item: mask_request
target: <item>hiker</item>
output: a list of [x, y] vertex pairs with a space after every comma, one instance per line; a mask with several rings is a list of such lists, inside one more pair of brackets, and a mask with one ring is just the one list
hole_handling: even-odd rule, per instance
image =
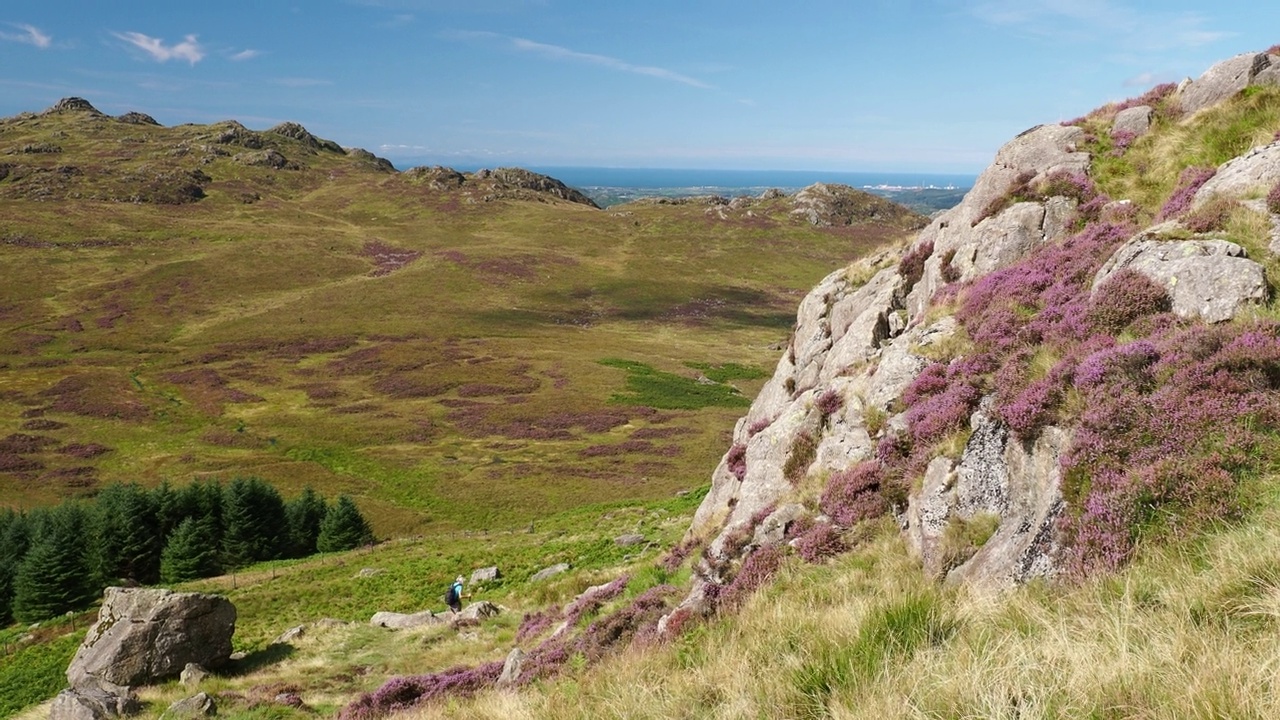
[[445, 596], [445, 600], [452, 612], [456, 614], [460, 612], [462, 608], [462, 599], [473, 597], [468, 593], [464, 594], [464, 577], [460, 575], [456, 579], [447, 592]]

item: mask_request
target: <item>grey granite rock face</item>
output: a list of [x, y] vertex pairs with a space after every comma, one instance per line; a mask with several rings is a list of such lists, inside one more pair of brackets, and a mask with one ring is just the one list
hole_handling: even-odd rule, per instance
[[1199, 207], [1215, 196], [1243, 199], [1251, 195], [1264, 196], [1280, 182], [1280, 143], [1272, 143], [1267, 145], [1254, 148], [1242, 155], [1228, 161], [1218, 168], [1217, 172], [1194, 195], [1192, 207]]
[[1255, 84], [1261, 76], [1263, 83], [1272, 83], [1276, 75], [1275, 64], [1277, 58], [1264, 53], [1245, 53], [1215, 64], [1204, 73], [1181, 90], [1175, 97], [1183, 112], [1190, 114], [1224, 101], [1250, 85]]
[[1139, 272], [1162, 286], [1170, 296], [1173, 312], [1181, 317], [1202, 319], [1212, 323], [1230, 320], [1245, 307], [1262, 303], [1268, 296], [1262, 265], [1246, 258], [1242, 246], [1223, 240], [1166, 241], [1158, 239], [1150, 230], [1131, 240], [1114, 253], [1094, 277], [1093, 288], [1095, 292], [1114, 273], [1126, 267]]
[[1113, 122], [1112, 129], [1112, 134], [1128, 133], [1138, 137], [1147, 133], [1150, 128], [1154, 111], [1150, 106], [1140, 105], [1123, 110], [1118, 112]]

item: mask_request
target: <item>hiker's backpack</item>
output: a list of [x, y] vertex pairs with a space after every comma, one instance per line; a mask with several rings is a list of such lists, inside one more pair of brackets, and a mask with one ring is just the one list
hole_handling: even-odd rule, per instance
[[447, 605], [452, 605], [458, 601], [458, 593], [456, 584], [451, 584], [446, 592], [444, 596], [444, 600]]

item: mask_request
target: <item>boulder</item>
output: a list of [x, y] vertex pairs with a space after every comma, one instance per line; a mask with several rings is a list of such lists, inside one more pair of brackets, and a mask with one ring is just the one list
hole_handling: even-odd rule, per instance
[[224, 597], [199, 593], [176, 593], [165, 589], [125, 588], [111, 587], [106, 589], [98, 620], [90, 629], [67, 670], [67, 678], [73, 688], [104, 682], [119, 686], [149, 684], [178, 675], [189, 662], [216, 669], [229, 660], [236, 617], [235, 607]]
[[1118, 249], [1096, 274], [1092, 287], [1095, 292], [1114, 273], [1126, 267], [1141, 273], [1165, 288], [1170, 297], [1173, 313], [1186, 318], [1199, 318], [1211, 323], [1222, 322], [1231, 319], [1246, 306], [1260, 304], [1268, 298], [1263, 266], [1246, 258], [1243, 248], [1232, 242], [1221, 240], [1166, 241], [1157, 239], [1159, 228], [1153, 228], [1134, 238]]
[[466, 606], [461, 611], [450, 618], [451, 623], [458, 620], [481, 620], [497, 616], [501, 613], [501, 608], [492, 602], [486, 601], [477, 601]]
[[1149, 130], [1154, 112], [1150, 106], [1140, 105], [1122, 110], [1116, 114], [1112, 127], [1111, 134], [1127, 133], [1137, 136], [1142, 136]]
[[501, 674], [496, 682], [496, 687], [500, 689], [512, 687], [518, 682], [519, 676], [522, 669], [524, 654], [520, 648], [516, 647], [511, 650], [505, 659]]
[[55, 697], [50, 710], [50, 720], [105, 720], [135, 714], [143, 709], [133, 693], [126, 688], [122, 688], [122, 693], [114, 693], [98, 688], [84, 687], [64, 690]]
[[1254, 148], [1242, 155], [1232, 159], [1220, 166], [1214, 176], [1198, 189], [1193, 199], [1192, 208], [1199, 207], [1215, 196], [1221, 196], [1241, 199], [1254, 194], [1263, 197], [1280, 182], [1280, 142]]
[[216, 705], [214, 701], [207, 693], [202, 692], [195, 695], [172, 703], [161, 716], [162, 720], [182, 718], [206, 717], [216, 715]]
[[305, 625], [298, 625], [287, 630], [272, 641], [272, 644], [279, 645], [288, 644], [304, 636], [305, 632]]
[[480, 568], [473, 571], [470, 577], [470, 583], [473, 585], [481, 583], [492, 582], [498, 580], [501, 576], [500, 572], [497, 566], [491, 566]]
[[554, 576], [568, 571], [571, 566], [567, 563], [559, 563], [543, 569], [537, 572], [530, 578], [530, 582], [540, 582]]
[[208, 671], [201, 665], [194, 663], [188, 663], [181, 672], [180, 677], [181, 684], [189, 688], [198, 686], [203, 679], [208, 675]]
[[429, 610], [425, 610], [417, 613], [407, 614], [383, 611], [375, 613], [370, 620], [371, 626], [393, 629], [408, 629], [430, 625], [446, 623], [446, 616], [442, 614], [438, 615]]
[[645, 542], [645, 538], [644, 535], [637, 533], [629, 533], [618, 536], [614, 540], [615, 544], [620, 547], [627, 547], [641, 544]]
[[1189, 114], [1216, 104], [1229, 98], [1255, 82], [1261, 76], [1263, 82], [1274, 82], [1277, 58], [1265, 53], [1245, 53], [1215, 64], [1199, 77], [1181, 90], [1176, 97], [1182, 111]]

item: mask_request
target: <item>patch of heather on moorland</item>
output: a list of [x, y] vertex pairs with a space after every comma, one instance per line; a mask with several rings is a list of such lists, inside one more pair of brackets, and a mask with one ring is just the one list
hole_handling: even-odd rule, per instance
[[1184, 214], [1190, 207], [1196, 193], [1201, 187], [1216, 175], [1216, 168], [1208, 167], [1190, 167], [1184, 169], [1179, 176], [1177, 184], [1173, 193], [1161, 208], [1156, 217], [1157, 221], [1162, 221], [1176, 218]]

